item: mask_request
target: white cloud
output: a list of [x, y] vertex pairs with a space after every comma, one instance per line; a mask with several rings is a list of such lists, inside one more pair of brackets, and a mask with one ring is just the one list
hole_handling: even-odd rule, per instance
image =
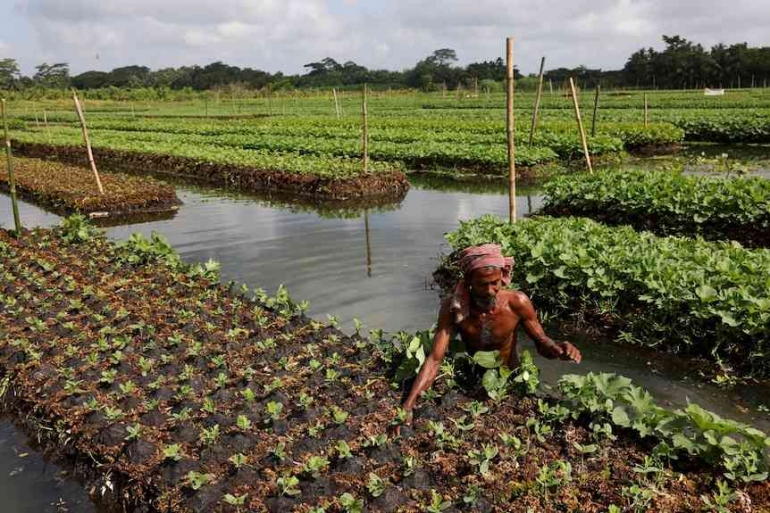
[[649, 46], [661, 47], [660, 36], [678, 34], [707, 46], [722, 41], [728, 43], [746, 41], [754, 45], [770, 45], [770, 2], [763, 0], [679, 0], [495, 0], [365, 0], [91, 0], [15, 0], [13, 27], [27, 26], [29, 44], [17, 44], [13, 34], [3, 38], [25, 54], [15, 55], [27, 69], [44, 60], [69, 62], [74, 72], [95, 68], [104, 69], [129, 64], [143, 64], [154, 68], [206, 63], [224, 59], [231, 64], [292, 73], [303, 71], [302, 64], [329, 56], [341, 61], [352, 60], [369, 67], [403, 69], [441, 47], [455, 48], [462, 63], [502, 56], [505, 36], [516, 36], [516, 61], [524, 72], [535, 72], [541, 55], [547, 55], [547, 67], [584, 65], [605, 68], [620, 68], [632, 51]]

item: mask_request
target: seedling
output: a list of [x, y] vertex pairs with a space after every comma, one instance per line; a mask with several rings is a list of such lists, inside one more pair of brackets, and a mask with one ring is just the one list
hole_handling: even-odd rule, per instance
[[241, 453], [237, 453], [228, 458], [228, 459], [234, 466], [237, 469], [239, 469], [247, 464], [248, 460], [247, 456]]
[[142, 429], [143, 431], [141, 424], [130, 425], [126, 426], [127, 436], [124, 438], [128, 441], [141, 439]]
[[490, 463], [499, 455], [499, 449], [494, 444], [485, 444], [483, 447], [483, 451], [474, 450], [468, 451], [468, 457], [471, 464], [478, 466], [478, 470], [481, 475], [486, 475], [488, 472]]
[[286, 444], [283, 442], [279, 442], [271, 451], [273, 455], [277, 460], [283, 462], [286, 456], [285, 454], [285, 450]]
[[337, 452], [338, 458], [343, 459], [352, 457], [351, 449], [345, 440], [339, 440], [336, 445], [335, 448]]
[[387, 481], [381, 478], [374, 472], [370, 472], [368, 481], [367, 485], [367, 489], [372, 496], [376, 498], [380, 496], [384, 493], [387, 486]]
[[187, 484], [194, 490], [198, 490], [205, 485], [209, 483], [216, 477], [212, 474], [199, 473], [194, 471], [190, 471], [187, 475]]
[[164, 459], [170, 459], [176, 461], [180, 461], [182, 458], [182, 448], [180, 444], [171, 444], [163, 447], [163, 455]]
[[310, 475], [315, 479], [319, 478], [323, 471], [327, 469], [329, 465], [329, 460], [322, 456], [311, 456], [305, 464], [303, 468], [303, 472]]
[[425, 510], [429, 513], [440, 513], [445, 510], [452, 506], [452, 502], [446, 499], [440, 494], [434, 490], [431, 490], [431, 502], [427, 505]]
[[349, 414], [340, 408], [335, 405], [331, 407], [331, 411], [334, 422], [340, 425], [345, 423], [349, 415]]
[[199, 436], [200, 440], [203, 445], [210, 445], [217, 441], [220, 435], [220, 428], [219, 424], [215, 424], [209, 428], [202, 428]]
[[343, 507], [347, 513], [363, 513], [364, 509], [364, 504], [362, 500], [355, 498], [351, 493], [345, 493], [339, 497], [340, 503]]
[[301, 490], [298, 488], [299, 484], [299, 479], [294, 476], [287, 476], [285, 477], [279, 477], [276, 482], [279, 488], [281, 495], [286, 496], [295, 496], [301, 494]]
[[252, 424], [250, 420], [244, 415], [238, 415], [237, 419], [236, 420], [236, 424], [238, 428], [245, 431], [250, 429]]
[[267, 413], [270, 418], [274, 421], [278, 420], [283, 410], [283, 404], [279, 402], [275, 402], [271, 401], [272, 402], [268, 402], [265, 408]]
[[233, 495], [228, 493], [223, 496], [223, 501], [228, 504], [232, 506], [243, 506], [247, 498], [248, 494], [245, 494], [238, 496]]

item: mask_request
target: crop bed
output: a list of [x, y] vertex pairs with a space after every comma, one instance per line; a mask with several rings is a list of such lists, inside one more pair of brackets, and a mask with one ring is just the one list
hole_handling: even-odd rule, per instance
[[628, 224], [637, 229], [649, 230], [659, 235], [700, 236], [709, 240], [735, 240], [748, 247], [770, 247], [770, 181], [756, 177], [718, 178], [706, 176], [688, 176], [667, 172], [631, 171], [617, 171], [555, 178], [544, 187], [546, 197], [543, 209], [544, 214], [589, 217], [607, 224]]
[[[61, 214], [79, 213], [104, 215], [112, 219], [119, 218], [132, 218], [138, 215], [146, 215], [163, 214], [175, 211], [181, 203], [177, 197], [173, 186], [146, 177], [140, 178], [118, 173], [99, 173], [105, 194], [100, 194], [92, 170], [39, 159], [14, 158], [14, 167], [17, 193], [21, 196]], [[0, 189], [9, 190], [7, 169], [4, 165], [0, 171]]]
[[[17, 239], [0, 230], [0, 326], [6, 335], [0, 342], [3, 405], [57, 456], [74, 462], [92, 483], [93, 495], [111, 511], [348, 511], [577, 511], [596, 512], [650, 509], [674, 512], [700, 510], [706, 501], [724, 503], [738, 511], [764, 511], [770, 506], [770, 487], [766, 480], [768, 440], [761, 433], [692, 408], [672, 417], [655, 408], [646, 394], [611, 376], [571, 377], [560, 386], [573, 410], [552, 400], [514, 395], [494, 402], [474, 392], [460, 392], [446, 374], [438, 382], [434, 399], [424, 399], [417, 411], [414, 430], [403, 426], [398, 439], [388, 430], [400, 417], [400, 392], [391, 385], [388, 371], [403, 350], [380, 336], [348, 336], [331, 326], [308, 319], [282, 289], [275, 297], [219, 285], [215, 264], [186, 266], [159, 235], [147, 240], [136, 234], [123, 244], [110, 243], [78, 218], [68, 218], [59, 229], [26, 231]], [[651, 457], [655, 440], [670, 432], [673, 420], [687, 428]], [[637, 431], [663, 418], [670, 419], [639, 438]], [[619, 407], [607, 413], [614, 397]]]
[[446, 236], [454, 252], [447, 257], [437, 276], [445, 286], [457, 278], [453, 255], [464, 247], [492, 242], [502, 245], [504, 254], [515, 258], [514, 282], [534, 298], [563, 316], [581, 318], [615, 336], [619, 342], [640, 344], [703, 357], [722, 364], [728, 372], [731, 365], [747, 374], [768, 375], [767, 342], [770, 338], [770, 249], [746, 249], [731, 243], [672, 237], [660, 237], [628, 227], [609, 227], [584, 218], [535, 218], [512, 225], [492, 215], [462, 223], [458, 230]]
[[[214, 184], [243, 190], [288, 192], [298, 195], [323, 199], [340, 199], [384, 196], [393, 197], [403, 196], [410, 186], [403, 171], [372, 164], [370, 173], [362, 173], [360, 162], [347, 159], [327, 159], [254, 152], [243, 150], [238, 154], [218, 154], [207, 149], [191, 145], [184, 155], [175, 154], [174, 144], [157, 152], [147, 151], [148, 146], [140, 142], [117, 149], [95, 146], [94, 153], [96, 160], [109, 168], [134, 173], [158, 173], [171, 175], [200, 183]], [[31, 157], [53, 158], [70, 163], [82, 162], [82, 148], [77, 146], [15, 141], [14, 146], [17, 153]]]

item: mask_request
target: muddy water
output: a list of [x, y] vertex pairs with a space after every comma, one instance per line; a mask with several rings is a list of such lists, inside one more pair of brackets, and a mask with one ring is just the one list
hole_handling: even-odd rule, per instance
[[[415, 185], [400, 204], [385, 208], [339, 212], [287, 205], [283, 202], [251, 195], [230, 195], [223, 191], [179, 186], [178, 193], [185, 204], [173, 219], [107, 229], [110, 236], [121, 240], [137, 230], [149, 236], [152, 231], [162, 232], [187, 261], [205, 261], [211, 257], [221, 263], [223, 278], [263, 287], [271, 292], [284, 283], [295, 298], [311, 301], [311, 315], [321, 319], [333, 314], [348, 328], [356, 317], [367, 325], [391, 331], [427, 329], [434, 321], [439, 302], [437, 292], [430, 287], [430, 277], [442, 249], [447, 249], [442, 234], [456, 228], [460, 219], [470, 219], [486, 213], [507, 216], [508, 202], [504, 186], [480, 182], [465, 186], [439, 180], [414, 179]], [[618, 372], [650, 390], [665, 406], [684, 406], [689, 400], [728, 417], [749, 422], [770, 432], [770, 417], [757, 408], [770, 406], [767, 391], [747, 386], [728, 392], [699, 380], [680, 359], [649, 352], [600, 344], [589, 340], [575, 340], [585, 354], [582, 366], [539, 360], [545, 383], [554, 383], [561, 374], [594, 371]], [[70, 511], [93, 511], [85, 493], [71, 480], [60, 481], [60, 470], [24, 445], [24, 439], [7, 420], [0, 419], [0, 496], [4, 497], [2, 512], [56, 511], [60, 498]], [[26, 226], [56, 224], [59, 218], [28, 204], [22, 204], [21, 217]], [[520, 216], [540, 207], [542, 200], [536, 188], [520, 188], [517, 206]], [[0, 198], [0, 220], [7, 224], [12, 218], [7, 197]], [[532, 349], [530, 341], [523, 341], [523, 346]]]

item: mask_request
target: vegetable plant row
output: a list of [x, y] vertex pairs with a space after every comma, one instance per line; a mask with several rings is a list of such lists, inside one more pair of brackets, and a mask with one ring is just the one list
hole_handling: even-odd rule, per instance
[[3, 402], [47, 447], [89, 469], [95, 497], [111, 511], [312, 511], [318, 512], [405, 511], [617, 511], [653, 508], [663, 511], [694, 511], [710, 504], [768, 506], [766, 436], [694, 408], [666, 414], [647, 395], [619, 378], [597, 375], [564, 378], [565, 402], [526, 396], [537, 387], [536, 369], [524, 354], [522, 368], [512, 375], [493, 354], [477, 355], [478, 362], [497, 378], [484, 380], [493, 399], [458, 388], [463, 375], [461, 358], [447, 366], [433, 393], [416, 412], [414, 429], [402, 425], [398, 436], [390, 429], [405, 419], [388, 371], [405, 354], [423, 344], [420, 337], [399, 336], [389, 341], [374, 329], [370, 337], [347, 336], [330, 324], [310, 320], [301, 313], [307, 305], [294, 303], [282, 288], [275, 297], [218, 283], [216, 263], [187, 266], [157, 233], [149, 240], [137, 235], [118, 245], [95, 233], [81, 218], [72, 217], [56, 230], [34, 230], [17, 239], [0, 230], [0, 324], [6, 336], [0, 342]]
[[[491, 215], [463, 223], [458, 230], [446, 236], [455, 251], [473, 245], [494, 242], [502, 245], [504, 253], [515, 258], [514, 281], [540, 303], [564, 315], [581, 315], [597, 327], [610, 329], [620, 341], [701, 356], [738, 367], [747, 374], [768, 375], [770, 371], [767, 342], [770, 334], [770, 249], [749, 250], [731, 243], [658, 236], [626, 227], [609, 227], [584, 218], [535, 218], [512, 225]], [[453, 270], [453, 258], [451, 254], [445, 263], [446, 270]]]
[[614, 173], [601, 172], [591, 175], [558, 177], [546, 184], [544, 212], [550, 215], [569, 215], [589, 217], [610, 224], [629, 224], [638, 229], [646, 229], [662, 235], [701, 236], [710, 240], [736, 240], [749, 247], [770, 247], [770, 180], [754, 177], [720, 178], [701, 176], [689, 176], [667, 172], [619, 171]]
[[[213, 152], [233, 151], [233, 158], [238, 159], [238, 150], [253, 150], [330, 157], [361, 158], [361, 143], [360, 125], [347, 119], [337, 121], [315, 116], [228, 121], [189, 119], [162, 120], [152, 119], [135, 120], [97, 119], [90, 124], [94, 144], [114, 148], [133, 142], [173, 145], [178, 153], [191, 145], [196, 148], [208, 147]], [[503, 173], [508, 159], [504, 125], [500, 120], [462, 123], [452, 119], [430, 119], [386, 118], [372, 123], [370, 133], [369, 156], [376, 161], [403, 163], [410, 168], [447, 167], [493, 174]], [[560, 160], [582, 159], [582, 146], [573, 122], [542, 123], [530, 147], [528, 130], [520, 128], [516, 134], [518, 144], [516, 158], [518, 166], [531, 167]], [[672, 125], [654, 124], [647, 127], [637, 123], [608, 123], [594, 136], [588, 138], [589, 151], [594, 155], [616, 155], [624, 150], [677, 145], [683, 139], [683, 132]], [[41, 142], [65, 140], [74, 145], [81, 134], [74, 122], [44, 130], [33, 129], [17, 135], [20, 140]]]
[[[384, 196], [401, 197], [408, 188], [406, 177], [396, 164], [371, 162], [367, 173], [363, 172], [360, 160], [346, 158], [320, 157], [297, 154], [186, 144], [180, 141], [146, 141], [117, 137], [105, 144], [104, 140], [93, 143], [96, 159], [112, 168], [141, 173], [157, 172], [170, 174], [198, 182], [211, 183], [246, 190], [273, 190], [324, 199], [340, 199]], [[83, 162], [83, 149], [73, 134], [57, 134], [45, 139], [22, 131], [14, 140], [14, 146], [19, 153], [31, 157], [50, 157], [74, 163]]]
[[[158, 181], [147, 177], [140, 178], [118, 173], [99, 173], [105, 194], [99, 192], [93, 173], [89, 169], [36, 159], [14, 158], [14, 167], [17, 193], [22, 196], [62, 214], [77, 212], [85, 214], [97, 213], [107, 215], [111, 218], [125, 218], [143, 214], [159, 214], [175, 210], [181, 202], [177, 197], [173, 186]], [[0, 185], [4, 190], [8, 189], [8, 174], [4, 165], [0, 171]]]

